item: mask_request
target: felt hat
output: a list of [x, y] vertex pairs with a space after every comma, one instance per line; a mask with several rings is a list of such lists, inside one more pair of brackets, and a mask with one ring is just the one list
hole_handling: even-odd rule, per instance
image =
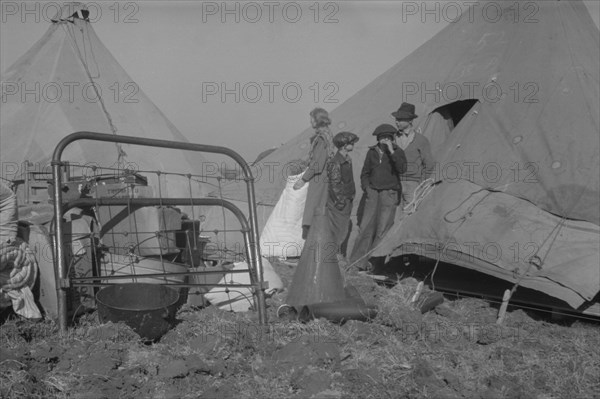
[[411, 120], [417, 118], [417, 116], [415, 113], [415, 105], [405, 102], [403, 102], [397, 111], [392, 113], [392, 115], [395, 119], [400, 120]]

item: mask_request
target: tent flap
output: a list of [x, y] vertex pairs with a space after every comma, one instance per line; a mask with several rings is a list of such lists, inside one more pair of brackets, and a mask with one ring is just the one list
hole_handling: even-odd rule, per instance
[[[465, 266], [526, 287], [542, 291], [565, 301], [575, 308], [592, 299], [599, 292], [600, 270], [600, 228], [593, 223], [563, 219], [540, 209], [529, 202], [504, 193], [489, 191], [465, 180], [453, 183], [444, 182], [436, 186], [421, 202], [417, 211], [400, 222], [395, 224], [373, 255], [380, 256], [391, 254], [413, 253], [449, 263]], [[423, 214], [431, 215], [424, 219]]]

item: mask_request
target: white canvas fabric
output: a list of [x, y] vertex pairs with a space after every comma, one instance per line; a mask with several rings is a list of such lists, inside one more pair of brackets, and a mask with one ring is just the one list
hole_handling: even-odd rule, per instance
[[[235, 284], [250, 284], [250, 277], [248, 273], [227, 273], [219, 282], [219, 284], [228, 284], [232, 285], [226, 289], [222, 287], [215, 287], [205, 294], [205, 299], [209, 301], [212, 305], [216, 306], [223, 310], [235, 312], [247, 312], [254, 304], [252, 292], [250, 288], [242, 287], [235, 288]], [[268, 288], [265, 292], [267, 296], [283, 289], [283, 283], [271, 264], [265, 257], [262, 258], [263, 272], [263, 280], [269, 284]], [[247, 262], [235, 262], [232, 270], [248, 270], [249, 266]]]
[[293, 186], [296, 181], [302, 177], [302, 174], [288, 177], [286, 186], [268, 219], [260, 236], [261, 250], [261, 255], [269, 257], [276, 257], [286, 259], [289, 257], [299, 257], [305, 241], [302, 237], [302, 219], [308, 187], [308, 183], [298, 190], [294, 190]]
[[15, 239], [17, 235], [18, 225], [17, 227], [18, 218], [17, 203], [15, 194], [12, 191], [4, 182], [0, 181], [0, 244]]

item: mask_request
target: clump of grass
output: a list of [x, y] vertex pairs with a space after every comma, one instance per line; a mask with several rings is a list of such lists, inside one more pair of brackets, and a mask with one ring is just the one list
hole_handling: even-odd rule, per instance
[[4, 348], [9, 348], [18, 347], [26, 343], [33, 343], [55, 337], [59, 330], [57, 325], [51, 320], [29, 320], [18, 316], [14, 316], [6, 320], [0, 329], [0, 337]]
[[[14, 360], [4, 361], [0, 363], [0, 397], [8, 399], [17, 398], [39, 398], [60, 397], [61, 390], [46, 381], [40, 381], [25, 369], [9, 367], [6, 362], [11, 362], [14, 367]], [[22, 368], [26, 365], [21, 364]]]
[[390, 326], [399, 330], [406, 331], [409, 324], [411, 328], [418, 327], [422, 321], [422, 317], [420, 311], [416, 309], [411, 302], [417, 288], [417, 284], [411, 279], [407, 279], [399, 282], [385, 293], [387, 294], [380, 297], [378, 303], [378, 314], [375, 321], [384, 325]]

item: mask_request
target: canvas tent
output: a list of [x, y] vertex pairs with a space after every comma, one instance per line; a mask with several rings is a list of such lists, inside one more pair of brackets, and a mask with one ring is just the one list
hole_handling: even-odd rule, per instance
[[[85, 131], [187, 142], [183, 135], [150, 100], [100, 41], [86, 16], [85, 6], [80, 3], [66, 3], [45, 34], [22, 56], [2, 74], [1, 143], [2, 177], [9, 180], [22, 179], [27, 170], [38, 171], [47, 170], [56, 144], [69, 133]], [[155, 148], [86, 141], [78, 141], [68, 146], [62, 158], [72, 164], [111, 167], [117, 171], [127, 168], [141, 172], [158, 186], [158, 179], [154, 171], [203, 174], [204, 159], [202, 154]], [[163, 196], [188, 197], [190, 192], [187, 178], [162, 175], [161, 190]], [[200, 195], [212, 190], [205, 184], [194, 179], [193, 194]], [[88, 168], [82, 173], [93, 174], [92, 169]]]
[[[438, 165], [434, 176], [439, 182], [421, 202], [416, 211], [400, 225], [396, 224], [374, 255], [413, 253], [444, 260], [546, 293], [576, 308], [586, 306], [600, 291], [599, 249], [600, 245], [599, 212], [599, 108], [599, 32], [583, 3], [579, 1], [532, 1], [536, 15], [514, 15], [513, 3], [492, 2], [500, 19], [482, 11], [488, 3], [478, 2], [458, 19], [331, 112], [334, 131], [349, 130], [361, 136], [354, 152], [354, 173], [357, 178], [368, 147], [374, 143], [371, 133], [379, 123], [392, 123], [391, 113], [404, 101], [415, 103], [419, 117], [415, 122], [430, 139]], [[260, 161], [263, 174], [257, 178], [257, 197], [260, 204], [274, 206], [285, 184], [285, 179], [298, 160], [306, 157], [312, 130], [308, 129]], [[224, 197], [242, 198], [234, 186]]]

